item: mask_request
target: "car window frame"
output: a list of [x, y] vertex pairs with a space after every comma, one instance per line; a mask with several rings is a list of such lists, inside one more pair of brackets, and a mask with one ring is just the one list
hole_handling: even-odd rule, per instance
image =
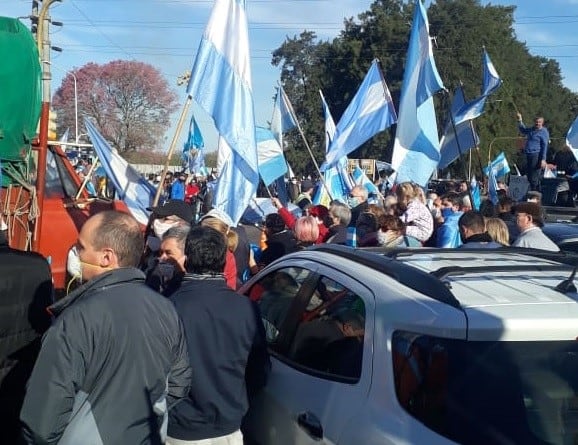
[[[315, 284], [313, 288], [315, 290], [322, 278], [326, 278], [338, 283], [349, 290], [353, 292], [361, 298], [364, 304], [366, 313], [365, 320], [365, 332], [363, 348], [363, 356], [361, 376], [357, 378], [342, 376], [310, 368], [295, 361], [280, 352], [270, 349], [270, 354], [282, 363], [303, 374], [329, 381], [353, 385], [360, 383], [364, 375], [364, 368], [367, 366], [371, 370], [373, 360], [373, 356], [367, 351], [373, 351], [374, 347], [373, 342], [375, 337], [374, 336], [376, 311], [376, 299], [375, 294], [369, 287], [346, 271], [341, 271], [331, 266], [317, 262], [318, 267], [316, 271], [312, 273], [310, 278], [315, 277]], [[304, 312], [312, 297], [314, 292], [311, 292], [307, 300], [301, 302], [300, 308], [301, 312], [292, 312], [293, 334], [285, 345], [285, 354], [288, 350], [295, 335], [301, 316]], [[359, 292], [355, 289], [362, 289], [364, 292]], [[368, 361], [372, 363], [366, 365]], [[281, 329], [285, 326], [281, 325]]]

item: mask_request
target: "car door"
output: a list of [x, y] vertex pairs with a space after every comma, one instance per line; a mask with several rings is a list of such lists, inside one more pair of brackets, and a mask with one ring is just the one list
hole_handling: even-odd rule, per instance
[[343, 427], [363, 406], [370, 388], [374, 318], [374, 298], [372, 293], [362, 284], [332, 268], [311, 263], [308, 270], [308, 278], [303, 283], [307, 290], [294, 298], [292, 307], [287, 310], [276, 339], [277, 343], [270, 343], [272, 367], [266, 387], [253, 402], [247, 418], [247, 430], [252, 439], [258, 444], [330, 444], [337, 443]]

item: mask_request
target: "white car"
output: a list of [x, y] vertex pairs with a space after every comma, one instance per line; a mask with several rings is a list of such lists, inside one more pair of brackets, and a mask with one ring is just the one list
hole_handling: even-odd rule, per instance
[[247, 442], [261, 445], [306, 444], [425, 444], [551, 444], [562, 445], [578, 443], [578, 302], [572, 266], [509, 250], [423, 249], [384, 254], [339, 246], [324, 245], [282, 257], [242, 287], [241, 292], [260, 304], [272, 358], [272, 368], [267, 385], [253, 402], [244, 426]]

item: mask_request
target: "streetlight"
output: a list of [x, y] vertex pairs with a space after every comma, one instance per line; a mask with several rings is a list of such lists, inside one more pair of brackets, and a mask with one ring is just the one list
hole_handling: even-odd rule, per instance
[[491, 158], [492, 146], [495, 141], [500, 140], [518, 140], [522, 139], [518, 136], [513, 137], [511, 136], [504, 136], [500, 137], [497, 137], [493, 138], [489, 145], [488, 154], [488, 163], [491, 163]]
[[62, 71], [67, 74], [69, 74], [73, 77], [74, 85], [74, 94], [75, 116], [75, 142], [77, 145], [79, 141], [78, 122], [78, 105], [77, 82], [77, 78], [75, 74], [71, 71], [65, 69], [56, 65], [50, 61], [43, 61], [46, 63]]

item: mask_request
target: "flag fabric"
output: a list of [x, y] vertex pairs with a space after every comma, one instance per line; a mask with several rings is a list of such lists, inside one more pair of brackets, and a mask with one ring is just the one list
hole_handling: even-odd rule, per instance
[[188, 137], [183, 147], [182, 158], [185, 162], [187, 167], [191, 173], [202, 173], [204, 165], [204, 154], [202, 149], [204, 148], [204, 140], [194, 117], [194, 115], [192, 115], [189, 127]]
[[576, 159], [578, 160], [578, 116], [571, 125], [567, 133], [566, 138], [566, 143], [572, 150]]
[[510, 172], [510, 167], [504, 152], [500, 152], [496, 157], [488, 166], [483, 169], [485, 175], [489, 177], [491, 170], [496, 178], [503, 177]]
[[84, 123], [98, 158], [108, 178], [113, 184], [120, 199], [124, 201], [132, 215], [138, 222], [144, 225], [148, 223], [150, 213], [147, 209], [151, 204], [155, 195], [156, 189], [144, 179], [140, 173], [135, 169], [110, 146], [89, 119], [85, 118]]
[[396, 183], [412, 181], [423, 187], [427, 185], [429, 178], [438, 165], [440, 157], [440, 147], [433, 99], [433, 95], [444, 87], [435, 64], [426, 11], [420, 0], [416, 0], [400, 101], [399, 116], [392, 157], [392, 166], [396, 173]]
[[244, 0], [216, 0], [196, 56], [187, 88], [187, 92], [213, 119], [220, 136], [219, 149], [228, 152], [223, 157], [226, 161], [219, 174], [214, 195], [213, 206], [223, 211], [237, 224], [250, 200], [255, 197], [259, 180], [253, 99], [249, 53], [248, 26]]
[[[452, 124], [450, 116], [446, 125], [445, 131], [440, 142], [440, 160], [438, 166], [440, 169], [445, 168], [458, 158], [459, 156], [464, 154], [479, 144], [479, 138], [470, 121], [462, 122], [458, 124]], [[450, 113], [455, 113], [465, 104], [463, 89], [461, 86], [455, 89]]]
[[496, 206], [499, 202], [498, 192], [498, 188], [496, 176], [493, 168], [489, 168], [488, 185], [488, 194], [491, 201]]
[[281, 176], [285, 175], [287, 171], [287, 166], [282, 149], [271, 130], [263, 127], [256, 127], [256, 134], [259, 172], [264, 184], [268, 186]]
[[483, 112], [486, 100], [489, 95], [493, 93], [501, 86], [502, 82], [485, 48], [483, 49], [483, 83], [480, 97], [462, 106], [460, 110], [453, 115], [454, 121], [456, 125], [475, 118], [481, 115]]
[[374, 60], [359, 89], [337, 124], [334, 137], [326, 154], [325, 168], [335, 165], [340, 159], [346, 156], [376, 134], [388, 128], [397, 121], [397, 116], [389, 90], [384, 80], [377, 60]]
[[475, 176], [472, 176], [471, 182], [470, 183], [471, 195], [473, 202], [471, 203], [472, 205], [473, 210], [479, 211], [481, 204], [481, 192], [479, 184]]
[[[336, 165], [328, 168], [323, 172], [325, 185], [317, 188], [312, 200], [313, 204], [329, 207], [330, 203], [332, 199], [346, 203], [348, 194], [354, 185], [347, 170], [347, 156], [340, 158]], [[321, 90], [319, 92], [321, 97], [325, 121], [325, 147], [327, 152], [334, 137], [336, 128], [333, 118]]]
[[379, 195], [379, 191], [376, 185], [370, 180], [362, 169], [357, 164], [352, 173], [352, 177], [356, 185], [363, 185], [367, 190], [369, 194], [374, 194]]
[[273, 113], [271, 124], [271, 129], [280, 146], [284, 149], [283, 138], [283, 134], [297, 126], [297, 120], [292, 105], [283, 88], [279, 86], [276, 98]]

